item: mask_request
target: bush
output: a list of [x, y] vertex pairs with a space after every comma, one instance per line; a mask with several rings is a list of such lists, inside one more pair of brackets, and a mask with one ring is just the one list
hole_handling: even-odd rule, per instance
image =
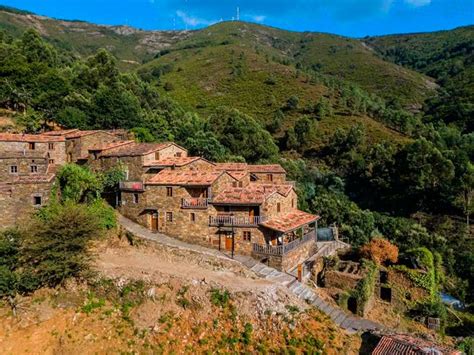
[[32, 276], [38, 278], [40, 286], [49, 286], [53, 287], [64, 282], [67, 278], [79, 276], [88, 270], [88, 264], [90, 260], [90, 256], [87, 246], [90, 241], [100, 236], [101, 227], [100, 218], [85, 206], [67, 202], [66, 204], [56, 207], [53, 213], [45, 214], [49, 217], [45, 219], [37, 218], [25, 234], [25, 245], [22, 251], [22, 256], [25, 260], [27, 266], [31, 271]]
[[368, 243], [365, 244], [360, 250], [362, 256], [367, 259], [374, 261], [378, 265], [386, 264], [387, 262], [394, 263], [398, 262], [398, 247], [387, 240], [379, 237], [373, 239]]

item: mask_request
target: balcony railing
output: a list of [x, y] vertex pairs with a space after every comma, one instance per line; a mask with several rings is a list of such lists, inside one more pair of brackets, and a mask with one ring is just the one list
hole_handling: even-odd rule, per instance
[[141, 181], [123, 181], [119, 183], [119, 186], [120, 190], [127, 191], [135, 191], [139, 192], [140, 191], [144, 191], [144, 183]]
[[181, 207], [183, 208], [190, 209], [205, 209], [208, 207], [210, 199], [208, 198], [183, 198], [181, 203]]
[[267, 219], [263, 216], [257, 216], [249, 217], [241, 216], [221, 215], [216, 216], [209, 216], [209, 224], [212, 226], [255, 226], [265, 221]]
[[311, 240], [316, 241], [315, 233], [314, 231], [305, 235], [301, 238], [295, 240], [286, 244], [276, 246], [270, 245], [265, 245], [253, 243], [253, 252], [257, 254], [281, 256], [297, 248], [303, 244]]

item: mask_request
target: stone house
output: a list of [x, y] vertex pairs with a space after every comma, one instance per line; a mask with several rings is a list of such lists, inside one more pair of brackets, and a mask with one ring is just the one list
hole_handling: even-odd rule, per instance
[[42, 134], [43, 136], [62, 137], [66, 142], [66, 162], [74, 162], [82, 164], [86, 163], [89, 158], [89, 148], [95, 146], [120, 141], [120, 138], [116, 135], [107, 131], [99, 130], [83, 130], [74, 129], [68, 130], [53, 131]]
[[74, 130], [54, 131], [39, 135], [0, 135], [0, 205], [6, 212], [0, 221], [5, 225], [15, 223], [24, 215], [47, 202], [55, 177], [54, 171], [57, 166], [70, 161], [85, 165], [96, 171], [104, 171], [120, 165], [125, 169], [126, 175], [115, 198], [115, 203], [122, 214], [150, 229], [192, 242], [214, 247], [230, 253], [238, 252], [252, 256], [282, 270], [288, 270], [312, 256], [316, 250], [317, 216], [297, 210], [297, 196], [292, 182], [286, 181], [286, 172], [279, 164], [263, 165], [251, 165], [244, 163], [214, 163], [200, 157], [189, 157], [187, 150], [172, 142], [156, 143], [136, 143], [124, 132]]
[[47, 174], [21, 175], [7, 181], [0, 182], [0, 228], [10, 227], [25, 222], [31, 218], [31, 213], [48, 202], [54, 182], [55, 177], [54, 173], [45, 173]]
[[59, 165], [64, 164], [66, 160], [66, 142], [64, 137], [58, 136], [33, 135], [31, 134], [20, 134], [0, 133], [0, 153], [21, 152], [36, 154], [44, 154], [48, 159], [48, 163]]

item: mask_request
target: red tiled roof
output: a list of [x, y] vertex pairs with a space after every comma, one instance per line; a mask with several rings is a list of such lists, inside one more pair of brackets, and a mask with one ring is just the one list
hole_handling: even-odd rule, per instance
[[235, 179], [240, 181], [248, 175], [248, 172], [246, 171], [227, 171], [229, 175], [230, 175]]
[[249, 166], [245, 163], [216, 163], [216, 170], [235, 171], [242, 171], [247, 170], [247, 166]]
[[147, 167], [154, 166], [170, 167], [171, 166], [178, 166], [178, 167], [187, 165], [198, 160], [202, 160], [207, 162], [206, 160], [200, 157], [169, 157], [171, 158], [167, 158], [153, 161], [146, 164]]
[[20, 134], [4, 133], [0, 133], [0, 141], [15, 142], [46, 142], [44, 143], [53, 142], [61, 142], [65, 141], [65, 138], [61, 136], [52, 136], [37, 134], [38, 135], [32, 134]]
[[134, 143], [123, 147], [119, 147], [112, 149], [110, 149], [105, 153], [101, 155], [103, 156], [111, 157], [116, 156], [139, 156], [144, 155], [158, 151], [168, 147], [175, 143], [169, 142], [165, 142], [163, 143]]
[[213, 204], [261, 204], [268, 198], [275, 193], [278, 193], [286, 197], [293, 188], [291, 185], [277, 185], [255, 184], [251, 184], [245, 187], [235, 187], [227, 188], [213, 198]]
[[171, 185], [194, 186], [206, 186], [211, 185], [222, 175], [226, 172], [208, 171], [184, 170], [163, 170], [148, 180], [145, 184], [152, 185]]
[[90, 151], [102, 151], [111, 149], [134, 143], [134, 141], [118, 141], [116, 142], [106, 143], [93, 146], [87, 149]]
[[296, 229], [301, 226], [316, 221], [320, 216], [310, 214], [299, 210], [296, 210], [289, 213], [275, 217], [260, 224], [264, 227], [281, 232], [289, 232]]
[[252, 173], [286, 173], [286, 172], [281, 165], [277, 164], [268, 164], [264, 165], [248, 165], [248, 171]]
[[394, 354], [401, 355], [432, 355], [447, 354], [454, 355], [461, 354], [461, 352], [447, 347], [441, 346], [423, 339], [413, 337], [408, 335], [398, 334], [391, 335], [383, 335], [372, 354], [375, 355], [390, 355]]
[[104, 133], [116, 137], [113, 134], [103, 130], [76, 130], [69, 133], [65, 134], [66, 139], [68, 139], [81, 138], [81, 137], [90, 135], [98, 133]]
[[78, 131], [80, 130], [78, 129], [69, 129], [65, 130], [55, 130], [43, 133], [43, 135], [52, 136], [64, 136], [71, 133]]

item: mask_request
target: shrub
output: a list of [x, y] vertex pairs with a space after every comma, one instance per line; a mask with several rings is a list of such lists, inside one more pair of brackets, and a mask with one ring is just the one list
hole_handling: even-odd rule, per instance
[[210, 300], [213, 305], [218, 306], [222, 308], [225, 308], [229, 303], [230, 299], [230, 295], [228, 291], [226, 290], [222, 290], [215, 288], [214, 288], [210, 290], [211, 295]]
[[367, 259], [374, 261], [378, 265], [386, 264], [387, 262], [394, 263], [398, 262], [398, 247], [387, 240], [379, 237], [373, 239], [368, 243], [365, 244], [360, 250], [362, 256]]
[[90, 241], [100, 236], [101, 227], [99, 218], [83, 206], [68, 202], [64, 205], [59, 207], [45, 219], [37, 218], [25, 235], [25, 246], [22, 251], [23, 257], [28, 260], [28, 264], [33, 276], [37, 277], [41, 285], [54, 287], [70, 277], [75, 277], [88, 270], [88, 264], [90, 257], [87, 246]]

